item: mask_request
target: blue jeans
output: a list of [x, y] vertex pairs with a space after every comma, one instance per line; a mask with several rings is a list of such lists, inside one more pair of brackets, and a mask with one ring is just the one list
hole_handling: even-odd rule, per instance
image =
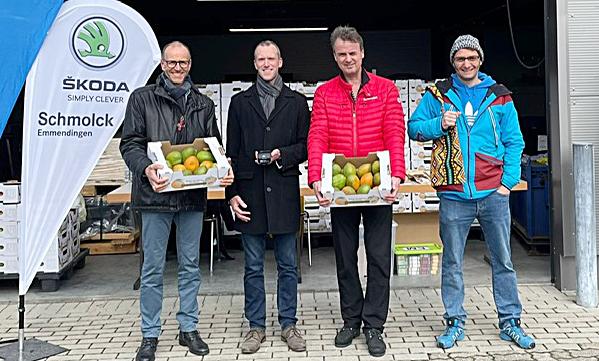
[[[245, 269], [244, 282], [245, 304], [245, 315], [249, 322], [251, 329], [265, 329], [266, 313], [265, 299], [264, 276], [263, 272], [266, 234], [261, 235], [241, 234], [245, 253]], [[298, 278], [296, 266], [296, 239], [297, 235], [295, 232], [286, 234], [274, 235], [274, 250], [278, 271], [277, 294], [278, 320], [282, 329], [296, 324], [297, 294], [297, 286]]]
[[518, 294], [516, 274], [511, 259], [510, 236], [510, 229], [511, 219], [509, 207], [509, 197], [495, 192], [482, 199], [464, 202], [451, 200], [441, 197], [440, 206], [440, 235], [444, 248], [442, 263], [442, 281], [441, 290], [445, 310], [444, 319], [450, 319], [455, 318], [464, 323], [466, 316], [466, 312], [463, 307], [464, 296], [463, 265], [464, 251], [467, 236], [473, 220], [477, 218], [481, 226], [491, 258], [493, 292], [500, 325], [507, 320], [520, 317], [522, 309]]
[[165, 266], [166, 249], [173, 219], [177, 227], [176, 238], [178, 265], [178, 286], [180, 306], [176, 316], [179, 324], [180, 331], [185, 332], [195, 331], [198, 322], [199, 312], [197, 297], [200, 285], [199, 254], [199, 242], [202, 230], [203, 218], [203, 212], [185, 212], [142, 212], [142, 244], [144, 255], [141, 278], [140, 303], [142, 334], [144, 338], [152, 338], [160, 336], [161, 326], [160, 318], [163, 296], [163, 274]]

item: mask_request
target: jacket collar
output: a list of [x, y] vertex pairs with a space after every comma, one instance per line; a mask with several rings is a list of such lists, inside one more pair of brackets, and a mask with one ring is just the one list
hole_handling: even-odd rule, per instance
[[[195, 110], [196, 109], [200, 109], [206, 107], [207, 105], [206, 101], [200, 96], [201, 94], [197, 86], [195, 84], [191, 87], [190, 98], [188, 101], [190, 106], [189, 109]], [[178, 106], [177, 102], [169, 95], [164, 87], [159, 84], [159, 78], [156, 81], [154, 92], [156, 95], [167, 99], [172, 102], [177, 106]]]
[[[365, 88], [370, 81], [372, 74], [367, 72], [364, 68], [362, 68], [361, 75], [361, 84], [358, 93], [364, 88]], [[340, 73], [338, 77], [337, 76], [339, 86], [343, 89], [349, 92], [351, 97], [352, 85], [348, 83], [342, 73]]]
[[293, 97], [294, 95], [293, 93], [287, 85], [283, 84], [280, 94], [277, 98], [275, 102], [275, 107], [270, 115], [268, 119], [267, 119], [262, 106], [260, 102], [256, 84], [253, 84], [250, 88], [243, 93], [243, 96], [249, 98], [249, 102], [254, 111], [258, 114], [265, 124], [269, 124], [281, 110], [285, 108]]

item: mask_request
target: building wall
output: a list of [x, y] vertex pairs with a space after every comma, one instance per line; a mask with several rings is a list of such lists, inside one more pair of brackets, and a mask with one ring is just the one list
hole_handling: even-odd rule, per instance
[[[547, 46], [557, 52], [557, 59], [548, 59], [552, 67], [558, 74], [548, 75], [548, 80], [550, 84], [549, 111], [551, 119], [552, 181], [553, 188], [552, 195], [554, 208], [552, 218], [552, 226], [553, 236], [556, 241], [554, 262], [559, 276], [556, 280], [557, 287], [564, 290], [572, 290], [576, 288], [575, 260], [575, 224], [573, 175], [572, 144], [578, 142], [593, 143], [595, 152], [595, 179], [599, 178], [599, 118], [597, 110], [599, 106], [599, 4], [594, 1], [576, 0], [557, 0], [553, 16], [556, 24], [555, 43], [550, 42]], [[595, 192], [596, 211], [599, 203], [599, 192]], [[546, 1], [546, 6], [552, 10], [551, 1]]]

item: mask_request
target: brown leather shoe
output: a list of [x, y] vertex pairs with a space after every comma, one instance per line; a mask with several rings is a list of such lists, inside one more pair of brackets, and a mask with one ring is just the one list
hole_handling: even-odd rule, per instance
[[251, 329], [246, 335], [244, 340], [241, 346], [241, 350], [243, 354], [251, 354], [256, 352], [260, 349], [261, 343], [265, 341], [266, 338], [264, 330], [256, 329]]
[[281, 339], [286, 342], [289, 348], [293, 351], [298, 352], [302, 352], [306, 350], [306, 341], [302, 338], [301, 333], [296, 327], [295, 324], [287, 327], [282, 331], [281, 335]]

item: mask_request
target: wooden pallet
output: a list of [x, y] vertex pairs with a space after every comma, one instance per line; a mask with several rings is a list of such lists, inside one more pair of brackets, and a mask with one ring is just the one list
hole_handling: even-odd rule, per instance
[[136, 253], [139, 236], [139, 231], [136, 231], [128, 233], [103, 233], [101, 238], [99, 234], [88, 240], [81, 242], [81, 248], [85, 248], [89, 249], [91, 255], [116, 254]]

